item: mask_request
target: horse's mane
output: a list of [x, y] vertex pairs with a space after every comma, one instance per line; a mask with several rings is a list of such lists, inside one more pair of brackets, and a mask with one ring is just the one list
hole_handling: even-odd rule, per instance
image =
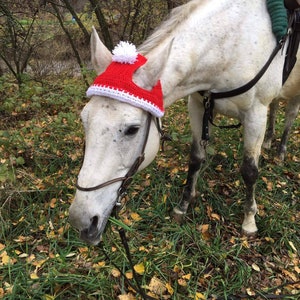
[[199, 1], [191, 1], [184, 5], [174, 8], [171, 12], [161, 24], [144, 42], [139, 48], [139, 51], [144, 55], [149, 52], [155, 47], [161, 43], [175, 31], [180, 24], [188, 18], [188, 17], [195, 9], [199, 5]]

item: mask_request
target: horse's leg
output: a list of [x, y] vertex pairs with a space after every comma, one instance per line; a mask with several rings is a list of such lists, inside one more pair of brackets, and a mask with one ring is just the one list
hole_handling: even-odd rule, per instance
[[244, 153], [243, 160], [241, 168], [241, 174], [243, 178], [246, 188], [246, 198], [244, 204], [244, 220], [242, 225], [242, 229], [245, 234], [250, 235], [257, 233], [257, 228], [255, 220], [255, 216], [257, 212], [257, 205], [255, 199], [255, 189], [256, 181], [258, 177], [258, 163], [265, 132], [266, 127], [267, 113], [267, 106], [259, 105], [246, 115], [243, 121], [244, 129]]
[[189, 97], [188, 107], [189, 111], [190, 122], [192, 130], [192, 142], [190, 154], [190, 158], [187, 179], [181, 200], [178, 206], [174, 208], [174, 217], [180, 222], [182, 218], [186, 213], [190, 204], [196, 197], [197, 193], [196, 188], [198, 176], [200, 170], [202, 166], [206, 159], [206, 149], [205, 142], [201, 141], [202, 129], [203, 109], [203, 105], [201, 101], [201, 97], [197, 92]]
[[266, 131], [265, 137], [263, 145], [264, 148], [269, 149], [271, 148], [273, 137], [274, 139], [275, 131], [276, 113], [278, 109], [279, 105], [279, 98], [275, 98], [270, 105], [268, 123], [268, 127]]
[[293, 123], [297, 116], [300, 108], [300, 95], [290, 99], [287, 104], [285, 114], [285, 123], [283, 135], [282, 135], [280, 144], [278, 148], [278, 155], [281, 160], [284, 160], [287, 148], [287, 143], [289, 135], [290, 130], [293, 124]]

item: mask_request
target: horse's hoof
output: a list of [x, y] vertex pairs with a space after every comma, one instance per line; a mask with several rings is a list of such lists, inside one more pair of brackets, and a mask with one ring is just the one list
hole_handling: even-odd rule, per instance
[[257, 238], [257, 231], [251, 232], [250, 232], [246, 230], [242, 229], [242, 235], [250, 239], [254, 239]]
[[175, 207], [173, 210], [173, 212], [172, 216], [176, 223], [181, 224], [183, 223], [184, 219], [186, 214], [178, 208]]

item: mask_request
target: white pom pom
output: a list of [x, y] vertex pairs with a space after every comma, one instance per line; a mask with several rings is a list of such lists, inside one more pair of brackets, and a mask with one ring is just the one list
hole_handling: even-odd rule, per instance
[[113, 49], [112, 54], [113, 52], [112, 61], [127, 64], [133, 64], [136, 62], [138, 53], [136, 48], [135, 45], [132, 44], [128, 42], [122, 41]]

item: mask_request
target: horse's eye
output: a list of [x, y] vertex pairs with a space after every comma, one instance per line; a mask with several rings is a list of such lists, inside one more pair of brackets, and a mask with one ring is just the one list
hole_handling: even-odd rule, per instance
[[128, 127], [125, 131], [125, 135], [132, 136], [130, 135], [135, 135], [138, 131], [140, 127], [136, 125], [135, 125]]

